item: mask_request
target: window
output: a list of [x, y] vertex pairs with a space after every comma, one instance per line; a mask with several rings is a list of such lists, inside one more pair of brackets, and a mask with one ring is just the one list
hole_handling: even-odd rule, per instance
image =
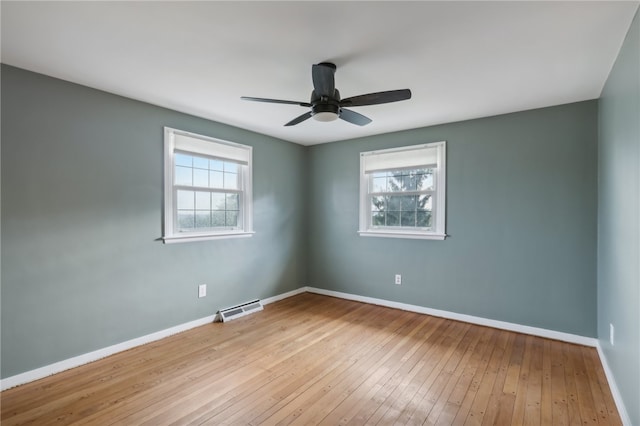
[[164, 243], [248, 236], [252, 235], [252, 148], [247, 146], [169, 128], [165, 128], [165, 188]]
[[445, 239], [445, 154], [446, 142], [434, 143], [360, 153], [360, 218], [359, 235], [366, 236], [435, 239]]

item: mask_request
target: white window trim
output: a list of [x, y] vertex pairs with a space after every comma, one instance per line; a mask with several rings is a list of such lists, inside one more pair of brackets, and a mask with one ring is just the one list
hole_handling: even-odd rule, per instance
[[[193, 133], [172, 128], [164, 127], [164, 219], [163, 240], [165, 244], [219, 239], [252, 237], [253, 233], [253, 223], [252, 168], [252, 147], [240, 144]], [[242, 204], [243, 230], [228, 230], [182, 233], [176, 232], [174, 222], [175, 201], [174, 192], [174, 163], [176, 146], [175, 139], [176, 134], [198, 139], [189, 150], [195, 154], [211, 155], [206, 153], [206, 143], [213, 142], [219, 146], [223, 145], [235, 149], [239, 148], [247, 151], [246, 155], [248, 164], [243, 169], [243, 178], [244, 183]]]
[[[360, 153], [360, 194], [359, 227], [358, 233], [360, 236], [371, 237], [401, 238], [412, 239], [445, 240], [446, 236], [446, 140], [432, 143], [365, 152]], [[382, 229], [370, 227], [370, 207], [368, 201], [368, 193], [369, 179], [365, 171], [365, 156], [377, 154], [398, 152], [420, 148], [437, 148], [437, 167], [435, 171], [436, 191], [434, 200], [435, 210], [435, 223], [433, 232], [416, 229]]]

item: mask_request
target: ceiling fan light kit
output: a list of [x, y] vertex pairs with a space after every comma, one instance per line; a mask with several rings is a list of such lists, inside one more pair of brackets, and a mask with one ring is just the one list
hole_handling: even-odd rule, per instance
[[339, 117], [339, 112], [328, 111], [326, 112], [316, 112], [312, 115], [315, 120], [317, 121], [324, 122], [328, 122], [337, 120]]
[[333, 121], [339, 118], [350, 123], [361, 126], [369, 124], [372, 120], [360, 113], [344, 108], [381, 104], [411, 99], [411, 90], [405, 89], [372, 93], [341, 99], [339, 91], [335, 87], [334, 75], [336, 70], [336, 65], [327, 61], [312, 65], [312, 79], [314, 88], [311, 94], [310, 102], [293, 101], [265, 98], [248, 97], [244, 96], [240, 99], [252, 101], [271, 103], [290, 104], [310, 108], [311, 110], [297, 117], [284, 125], [293, 126], [312, 117], [317, 121], [326, 122]]

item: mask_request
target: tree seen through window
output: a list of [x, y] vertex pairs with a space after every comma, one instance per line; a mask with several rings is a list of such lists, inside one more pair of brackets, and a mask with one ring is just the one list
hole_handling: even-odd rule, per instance
[[422, 228], [432, 228], [432, 218], [434, 182], [433, 168], [417, 168], [413, 169], [394, 170], [374, 172], [370, 176], [371, 214], [371, 226]]

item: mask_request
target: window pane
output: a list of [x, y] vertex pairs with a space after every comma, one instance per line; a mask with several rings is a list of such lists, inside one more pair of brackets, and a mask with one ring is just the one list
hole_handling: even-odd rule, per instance
[[180, 230], [190, 230], [194, 228], [194, 210], [178, 210], [178, 226]]
[[429, 211], [418, 211], [416, 214], [416, 226], [421, 227], [431, 228], [432, 226], [432, 213]]
[[220, 160], [210, 160], [209, 162], [209, 166], [210, 170], [221, 171], [225, 170], [224, 169], [224, 162]]
[[385, 197], [383, 196], [373, 196], [371, 199], [371, 210], [374, 211], [380, 211], [384, 210], [385, 206]]
[[408, 172], [403, 172], [405, 173], [399, 174], [397, 178], [400, 183], [400, 191], [404, 191], [411, 190], [411, 178]]
[[225, 172], [238, 173], [238, 165], [237, 163], [229, 162], [224, 162], [224, 170]]
[[416, 196], [410, 195], [406, 196], [404, 196], [400, 197], [400, 207], [402, 211], [414, 211], [416, 208]]
[[237, 227], [238, 225], [238, 211], [227, 211], [226, 214], [226, 226], [230, 226]]
[[193, 160], [193, 167], [207, 170], [209, 167], [209, 160], [205, 158], [201, 157], [195, 157], [194, 155]]
[[375, 175], [372, 179], [372, 187], [371, 192], [384, 192], [386, 191], [387, 179], [386, 177], [375, 177]]
[[211, 194], [207, 192], [196, 192], [195, 195], [196, 199], [195, 200], [195, 208], [198, 210], [205, 210], [209, 211], [211, 208]]
[[432, 209], [432, 196], [430, 195], [420, 195], [418, 198], [417, 209], [420, 210], [427, 210], [431, 211]]
[[432, 195], [422, 195], [418, 197], [417, 205], [416, 222], [416, 226], [421, 227], [432, 228]]
[[211, 171], [209, 177], [209, 187], [216, 188], [224, 188], [223, 181], [223, 172], [217, 171]]
[[239, 194], [226, 194], [226, 209], [229, 210], [239, 210], [239, 201], [238, 203], [239, 198]]
[[400, 211], [401, 209], [401, 200], [405, 197], [401, 196], [387, 196], [386, 199], [386, 206], [387, 210], [392, 211]]
[[179, 153], [175, 153], [175, 165], [177, 166], [181, 166], [192, 167], [192, 163], [193, 157], [189, 155]]
[[402, 174], [398, 172], [393, 172], [389, 177], [387, 183], [387, 191], [392, 192], [398, 192], [402, 190]]
[[401, 211], [401, 216], [400, 223], [401, 221], [401, 226], [411, 227], [415, 227], [416, 223], [416, 212], [414, 211], [403, 211], [402, 213]]
[[223, 193], [211, 193], [212, 203], [211, 201], [211, 206], [212, 210], [225, 210], [225, 194]]
[[195, 186], [204, 187], [208, 187], [208, 181], [209, 179], [208, 174], [209, 174], [208, 170], [197, 169], [193, 169], [193, 180], [194, 178], [193, 185]]
[[221, 227], [225, 226], [225, 211], [214, 211], [211, 213], [212, 223], [212, 227]]
[[179, 190], [177, 193], [177, 208], [180, 210], [192, 210], [195, 208], [194, 201], [194, 191], [190, 191]]
[[237, 189], [238, 187], [238, 174], [236, 173], [229, 173], [225, 172], [224, 175], [224, 188], [227, 189]]
[[374, 212], [372, 216], [372, 225], [375, 226], [385, 226], [385, 216], [386, 216], [384, 212]]
[[434, 190], [433, 183], [433, 169], [429, 169], [428, 171], [424, 170], [421, 172], [425, 172], [417, 175], [417, 190]]
[[204, 212], [202, 211], [196, 211], [195, 218], [195, 228], [210, 228], [211, 226], [211, 212], [209, 211]]
[[398, 211], [388, 211], [386, 217], [386, 226], [400, 226], [400, 212]]
[[175, 177], [175, 185], [183, 185], [190, 186], [193, 184], [192, 177], [192, 168], [188, 167], [176, 166]]

